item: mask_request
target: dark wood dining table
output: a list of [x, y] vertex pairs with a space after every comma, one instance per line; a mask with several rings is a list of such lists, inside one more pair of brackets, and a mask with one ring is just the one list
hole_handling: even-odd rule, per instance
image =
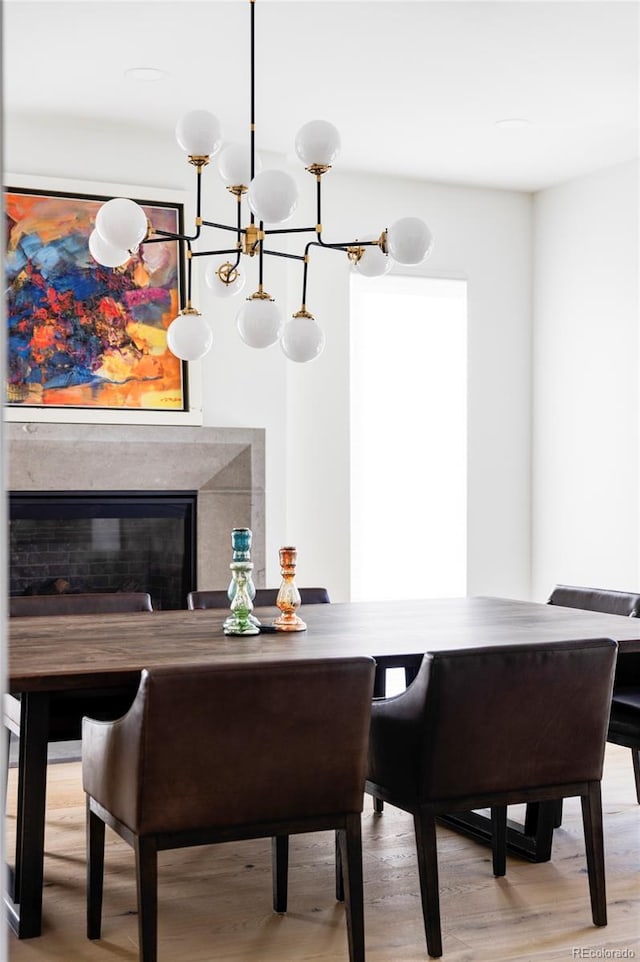
[[[301, 608], [308, 630], [294, 633], [263, 633], [253, 636], [225, 636], [221, 627], [226, 611], [210, 610], [64, 616], [12, 619], [9, 628], [8, 691], [20, 695], [21, 705], [18, 794], [21, 817], [18, 821], [14, 873], [9, 873], [5, 896], [10, 927], [20, 938], [36, 937], [41, 933], [49, 698], [53, 693], [130, 691], [134, 695], [143, 667], [290, 659], [327, 658], [367, 654], [386, 667], [416, 667], [425, 652], [607, 636], [619, 642], [619, 656], [640, 650], [640, 620], [502, 598], [468, 597], [449, 599], [317, 605]], [[550, 838], [543, 838], [534, 815], [524, 827], [509, 825], [509, 845], [512, 851], [535, 861], [550, 857]], [[256, 609], [257, 616], [268, 626], [278, 613], [276, 609]], [[488, 838], [481, 826], [469, 824], [469, 832], [478, 838]]]

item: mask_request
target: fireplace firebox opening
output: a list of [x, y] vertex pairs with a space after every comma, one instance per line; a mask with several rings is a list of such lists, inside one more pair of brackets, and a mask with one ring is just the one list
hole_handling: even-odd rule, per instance
[[77, 592], [149, 591], [154, 609], [177, 609], [186, 607], [187, 592], [196, 589], [196, 521], [197, 491], [132, 491], [48, 492], [10, 492], [9, 577], [11, 595]]

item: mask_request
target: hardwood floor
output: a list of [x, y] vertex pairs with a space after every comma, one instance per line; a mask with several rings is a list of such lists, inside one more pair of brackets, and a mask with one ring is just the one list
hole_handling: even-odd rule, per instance
[[[603, 786], [609, 925], [595, 929], [591, 920], [579, 801], [566, 801], [563, 827], [556, 831], [552, 861], [538, 866], [509, 858], [506, 878], [493, 879], [488, 849], [443, 828], [437, 830], [445, 962], [499, 962], [504, 959], [531, 962], [568, 962], [572, 959], [640, 958], [640, 809], [635, 800], [630, 752], [608, 745]], [[289, 912], [283, 917], [271, 911], [270, 844], [264, 840], [160, 853], [159, 962], [348, 962], [344, 910], [334, 899], [333, 839], [330, 832], [292, 838]], [[49, 767], [43, 937], [22, 942], [9, 935], [9, 962], [134, 962], [138, 959], [133, 851], [108, 830], [102, 940], [90, 943], [84, 936], [84, 807], [79, 763], [60, 763]], [[382, 818], [373, 815], [368, 797], [363, 818], [366, 941], [368, 962], [423, 962], [427, 958], [419, 896], [411, 817], [386, 805]], [[8, 812], [12, 813], [16, 771], [11, 771]], [[7, 850], [11, 852], [14, 819], [9, 815]]]

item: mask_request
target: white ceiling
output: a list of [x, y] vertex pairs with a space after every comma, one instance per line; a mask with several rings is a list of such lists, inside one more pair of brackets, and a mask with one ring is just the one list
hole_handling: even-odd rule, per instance
[[[434, 0], [322, 0], [259, 0], [255, 5], [257, 36], [257, 147], [291, 154], [295, 132], [307, 120], [320, 117], [334, 122], [342, 134], [341, 166], [448, 182], [533, 191], [638, 156], [639, 3], [635, 0], [531, 0]], [[184, 111], [203, 107], [219, 115], [227, 140], [246, 139], [249, 117], [249, 1], [236, 0], [4, 0], [4, 105], [8, 120], [15, 111], [33, 117], [71, 114], [171, 130]], [[167, 72], [157, 83], [134, 83], [123, 76], [126, 68], [151, 65]], [[496, 127], [496, 120], [522, 117], [531, 123], [520, 130]]]

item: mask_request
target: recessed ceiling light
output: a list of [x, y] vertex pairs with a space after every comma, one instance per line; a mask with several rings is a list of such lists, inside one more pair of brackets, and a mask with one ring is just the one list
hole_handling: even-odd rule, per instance
[[503, 129], [519, 129], [530, 126], [531, 122], [529, 120], [522, 118], [504, 118], [506, 119], [501, 119], [495, 122], [495, 125]]
[[134, 67], [126, 70], [124, 75], [129, 79], [138, 82], [146, 83], [147, 82], [155, 82], [163, 79], [166, 75], [166, 71], [153, 67]]

